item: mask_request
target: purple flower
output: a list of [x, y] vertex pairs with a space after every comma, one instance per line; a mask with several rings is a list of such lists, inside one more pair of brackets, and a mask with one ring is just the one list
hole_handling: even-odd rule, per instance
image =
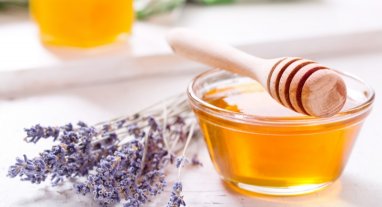
[[116, 122], [117, 128], [117, 129], [121, 129], [124, 125], [126, 122], [126, 120], [120, 120]]
[[44, 161], [39, 158], [30, 159], [29, 160], [25, 154], [22, 159], [18, 158], [15, 160], [17, 161], [15, 165], [11, 166], [8, 171], [8, 176], [14, 178], [12, 177], [20, 176], [22, 181], [29, 181], [32, 183], [36, 183], [38, 184], [45, 180], [47, 176], [46, 173], [46, 167]]
[[142, 129], [135, 124], [130, 124], [132, 125], [128, 125], [127, 128], [129, 134], [134, 136], [136, 138], [141, 138], [145, 136], [145, 132], [143, 131], [142, 130]]
[[178, 168], [179, 168], [184, 166], [185, 162], [187, 162], [186, 158], [184, 157], [180, 157], [176, 159], [176, 165], [175, 163], [177, 169]]
[[77, 183], [79, 184], [75, 184], [74, 187], [76, 193], [80, 194], [85, 195], [90, 192], [90, 188], [84, 184], [82, 183]]
[[[49, 178], [53, 186], [59, 185], [66, 181], [75, 181], [69, 178], [80, 177], [73, 186], [74, 191], [82, 195], [90, 197], [101, 206], [112, 206], [120, 202], [124, 207], [141, 207], [163, 191], [167, 184], [164, 169], [170, 163], [175, 162], [175, 157], [180, 146], [185, 143], [186, 138], [190, 132], [190, 123], [196, 122], [192, 117], [186, 102], [181, 102], [177, 99], [175, 114], [168, 114], [165, 127], [163, 123], [163, 113], [154, 112], [149, 109], [141, 113], [116, 119], [91, 126], [83, 122], [79, 122], [74, 125], [70, 123], [59, 127], [45, 127], [37, 125], [25, 130], [27, 135], [25, 140], [32, 143], [36, 143], [42, 138], [51, 138], [56, 142], [51, 148], [43, 151], [37, 157], [29, 159], [24, 155], [23, 159], [17, 158], [15, 164], [9, 167], [8, 176], [13, 178], [20, 176], [21, 180], [39, 184]], [[186, 206], [181, 194], [182, 186], [180, 182], [173, 186], [173, 190], [168, 206]], [[181, 167], [185, 164], [186, 158], [182, 157], [176, 160], [177, 167]], [[185, 107], [183, 111], [177, 107]], [[169, 108], [170, 113], [175, 111]], [[163, 138], [164, 133], [167, 138]]]
[[[95, 201], [102, 205], [110, 205], [118, 202], [122, 199], [126, 200], [125, 206], [140, 206], [148, 201], [150, 197], [156, 196], [161, 193], [166, 185], [165, 176], [163, 171], [164, 161], [167, 157], [168, 153], [164, 146], [162, 135], [159, 126], [151, 119], [147, 119], [150, 128], [146, 147], [142, 144], [146, 142], [141, 135], [142, 131], [135, 125], [128, 126], [129, 133], [136, 135], [134, 139], [121, 146], [118, 150], [102, 159], [98, 163], [94, 173], [90, 174], [85, 182], [74, 185], [77, 192], [84, 195], [91, 192]], [[109, 139], [115, 135], [108, 135]]]
[[59, 135], [60, 131], [58, 128], [50, 127], [42, 127], [38, 124], [28, 129], [25, 129], [26, 134], [27, 132], [27, 136], [26, 138], [27, 142], [37, 143], [41, 138], [46, 138], [53, 137], [55, 141]]
[[103, 157], [109, 153], [113, 153], [116, 149], [114, 144], [116, 143], [118, 139], [116, 133], [111, 133], [107, 134], [105, 140], [100, 143], [100, 149], [94, 149], [92, 143], [98, 134], [93, 127], [88, 127], [84, 122], [79, 122], [78, 128], [73, 128], [73, 124], [68, 124], [62, 127], [41, 127], [39, 124], [27, 130], [28, 142], [37, 142], [41, 137], [45, 138], [52, 137], [59, 140], [59, 144], [54, 146], [49, 150], [42, 151], [39, 156], [29, 160], [24, 155], [24, 160], [20, 159], [16, 159], [17, 163], [9, 168], [8, 176], [13, 177], [19, 176], [23, 180], [38, 184], [46, 179], [50, 174], [51, 178], [51, 182], [53, 186], [60, 184], [65, 178], [68, 178], [87, 175], [99, 161]]
[[181, 196], [182, 190], [182, 184], [181, 182], [177, 182], [175, 183], [174, 183], [170, 198], [169, 203], [168, 201], [167, 207], [175, 207], [186, 206], [186, 204], [184, 200], [182, 194]]

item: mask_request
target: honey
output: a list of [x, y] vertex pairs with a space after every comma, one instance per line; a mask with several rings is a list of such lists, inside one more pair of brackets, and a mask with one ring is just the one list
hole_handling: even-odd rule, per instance
[[[212, 161], [216, 169], [225, 181], [248, 190], [263, 193], [285, 195], [307, 193], [328, 185], [333, 182], [341, 175], [367, 112], [345, 118], [339, 118], [328, 121], [299, 114], [284, 107], [271, 98], [269, 94], [257, 82], [244, 78], [237, 77], [223, 84], [214, 84], [203, 92], [199, 92], [200, 99], [203, 103], [198, 105], [191, 96], [191, 102], [198, 119]], [[358, 102], [349, 97], [343, 111], [347, 111], [357, 106]]]
[[39, 26], [41, 39], [45, 44], [52, 45], [57, 45], [79, 47], [92, 47], [101, 45], [111, 43], [124, 38], [131, 32], [134, 15], [133, 8], [133, 0], [111, 0], [113, 1], [102, 0], [31, 0], [30, 4], [32, 15]]

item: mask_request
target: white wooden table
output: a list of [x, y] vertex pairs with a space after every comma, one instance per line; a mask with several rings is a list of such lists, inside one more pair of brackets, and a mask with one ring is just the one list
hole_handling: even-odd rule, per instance
[[[51, 53], [37, 43], [35, 34], [26, 38], [21, 34], [35, 32], [33, 25], [23, 16], [16, 20], [0, 22], [0, 207], [94, 206], [90, 199], [75, 195], [70, 190], [71, 186], [64, 186], [58, 189], [52, 188], [47, 185], [34, 185], [5, 177], [9, 165], [13, 164], [15, 157], [24, 154], [32, 156], [49, 147], [49, 142], [44, 142], [37, 145], [27, 144], [22, 141], [24, 135], [23, 128], [39, 123], [43, 125], [60, 125], [81, 120], [92, 123], [131, 113], [173, 94], [184, 92], [191, 78], [203, 70], [199, 65], [190, 63], [170, 55], [169, 51], [162, 38], [168, 27], [143, 24], [137, 24], [136, 31], [137, 36], [132, 40], [131, 47], [115, 55], [111, 50], [110, 55], [85, 58], [59, 53]], [[378, 0], [359, 1], [355, 0], [323, 0], [321, 1], [295, 1], [292, 5], [279, 1], [273, 4], [235, 5], [233, 9], [226, 6], [211, 7], [207, 9], [186, 8], [184, 16], [177, 24], [203, 31], [224, 41], [232, 43], [252, 53], [266, 57], [272, 57], [282, 55], [299, 55], [317, 60], [326, 65], [356, 74], [371, 84], [377, 92], [377, 98], [372, 112], [366, 122], [355, 146], [347, 167], [339, 181], [325, 190], [305, 196], [287, 197], [244, 196], [231, 191], [224, 186], [211, 164], [206, 149], [202, 143], [199, 152], [204, 166], [199, 168], [188, 168], [183, 171], [184, 195], [189, 207], [212, 207], [216, 206], [229, 207], [355, 207], [382, 206], [382, 138], [381, 126], [382, 120], [382, 102], [378, 96], [382, 89], [382, 16], [380, 10], [382, 3]], [[149, 206], [163, 206], [167, 201], [169, 187], [161, 198]], [[281, 20], [288, 19], [288, 24], [280, 24]], [[233, 26], [227, 33], [227, 25]], [[150, 31], [156, 35], [146, 36]], [[250, 29], [244, 25], [251, 25]]]
[[[5, 177], [9, 165], [13, 164], [15, 156], [20, 156], [25, 153], [31, 156], [48, 147], [49, 143], [44, 143], [36, 145], [23, 143], [22, 139], [24, 134], [23, 129], [36, 123], [58, 125], [81, 120], [91, 123], [109, 119], [113, 117], [134, 112], [147, 105], [164, 97], [183, 92], [191, 78], [201, 70], [196, 70], [189, 73], [150, 77], [145, 77], [111, 84], [97, 85], [37, 94], [12, 100], [0, 99], [0, 206], [8, 207], [49, 206], [93, 206], [89, 199], [73, 194], [68, 185], [58, 189], [47, 187], [43, 185], [34, 185]], [[306, 207], [310, 206], [341, 207], [373, 207], [382, 206], [382, 149], [381, 129], [382, 117], [382, 103], [377, 94], [374, 110], [368, 118], [358, 139], [349, 162], [341, 178], [333, 185], [323, 191], [304, 196], [286, 197], [244, 196], [231, 191], [225, 187], [212, 166], [203, 143], [199, 153], [205, 166], [197, 168], [187, 168], [183, 171], [184, 195], [188, 206], [195, 207], [233, 206], [242, 207]], [[330, 58], [315, 58], [323, 64], [356, 74], [371, 84], [377, 92], [382, 91], [382, 51], [376, 52], [352, 54]], [[168, 191], [163, 196], [149, 206], [163, 206], [167, 201]]]

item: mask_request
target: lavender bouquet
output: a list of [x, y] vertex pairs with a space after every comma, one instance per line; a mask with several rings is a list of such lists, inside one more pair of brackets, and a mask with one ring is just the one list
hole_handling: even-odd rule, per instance
[[[101, 206], [111, 206], [118, 203], [122, 203], [124, 207], [139, 207], [148, 202], [163, 191], [166, 186], [166, 176], [164, 172], [165, 167], [173, 162], [178, 169], [178, 181], [174, 185], [167, 206], [171, 207], [186, 206], [182, 194], [182, 184], [180, 180], [180, 170], [187, 160], [185, 155], [195, 130], [195, 119], [183, 95], [171, 98], [167, 102], [156, 104], [133, 115], [118, 118], [91, 126], [83, 122], [57, 127], [44, 127], [37, 125], [25, 130], [27, 135], [25, 141], [32, 143], [37, 143], [42, 139], [53, 139], [55, 145], [40, 153], [38, 157], [29, 158], [25, 155], [21, 158], [16, 158], [16, 163], [9, 168], [8, 176], [12, 178], [20, 177], [22, 181], [27, 181], [37, 184], [43, 182], [49, 178], [53, 186], [57, 186], [65, 182], [74, 182], [74, 191], [85, 196], [90, 196]], [[200, 164], [195, 158], [192, 163]]]

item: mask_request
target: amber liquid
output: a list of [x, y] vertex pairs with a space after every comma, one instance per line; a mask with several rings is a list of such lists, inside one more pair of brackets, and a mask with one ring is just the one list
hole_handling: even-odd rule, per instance
[[45, 44], [52, 45], [70, 46], [77, 47], [92, 47], [114, 42], [125, 37], [131, 32], [134, 15], [133, 8], [133, 0], [31, 0], [30, 5], [32, 15], [39, 26], [41, 39]]
[[[315, 125], [296, 126], [286, 124], [277, 126], [243, 123], [211, 115], [199, 109], [194, 109], [199, 119], [200, 126], [209, 150], [210, 156], [216, 169], [226, 181], [257, 186], [275, 187], [279, 188], [305, 185], [329, 183], [337, 179], [340, 175], [347, 161], [354, 142], [359, 131], [364, 117], [357, 117], [340, 122]], [[239, 113], [271, 117], [280, 117], [285, 120], [304, 119], [308, 120], [312, 118], [298, 114], [280, 105], [265, 92], [260, 85], [254, 82], [229, 86], [211, 90], [203, 95], [204, 100], [220, 108]], [[345, 108], [352, 107], [353, 103], [348, 100]]]

